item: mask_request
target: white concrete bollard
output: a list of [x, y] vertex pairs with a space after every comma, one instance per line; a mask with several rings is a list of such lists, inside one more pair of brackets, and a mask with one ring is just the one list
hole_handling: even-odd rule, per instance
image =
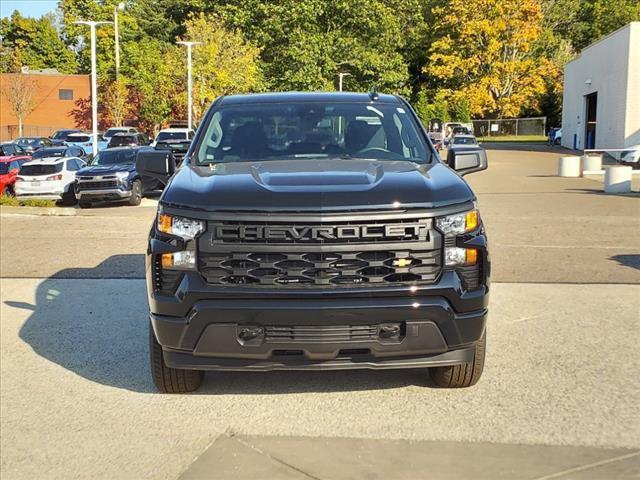
[[614, 165], [616, 166], [610, 166], [605, 169], [604, 186], [604, 191], [607, 193], [629, 193], [631, 190], [632, 166]]
[[582, 167], [582, 172], [598, 172], [602, 170], [602, 155], [584, 155], [581, 157]]
[[581, 162], [580, 157], [576, 156], [564, 156], [559, 158], [558, 176], [563, 177], [580, 177], [581, 173], [580, 166], [581, 168]]

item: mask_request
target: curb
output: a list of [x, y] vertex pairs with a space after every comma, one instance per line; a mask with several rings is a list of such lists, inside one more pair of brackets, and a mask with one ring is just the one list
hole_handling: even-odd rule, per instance
[[75, 208], [61, 207], [37, 207], [21, 206], [17, 207], [13, 206], [0, 206], [0, 216], [11, 215], [28, 215], [51, 216], [74, 216], [79, 214]]

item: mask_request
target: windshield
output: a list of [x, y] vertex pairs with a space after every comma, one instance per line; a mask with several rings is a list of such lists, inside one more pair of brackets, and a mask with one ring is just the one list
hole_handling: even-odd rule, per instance
[[122, 132], [126, 132], [129, 130], [126, 128], [109, 128], [104, 135], [104, 137], [111, 137], [116, 134]]
[[67, 137], [66, 141], [70, 143], [76, 143], [89, 142], [91, 141], [91, 137], [87, 135], [72, 135], [68, 136]]
[[70, 134], [74, 132], [73, 130], [59, 130], [61, 131], [56, 131], [51, 138], [54, 139], [58, 140], [62, 139], [63, 140]]
[[61, 172], [63, 165], [61, 162], [56, 164], [43, 164], [23, 165], [20, 171], [20, 176], [31, 176], [46, 175]]
[[454, 144], [465, 145], [476, 145], [477, 143], [475, 138], [469, 137], [454, 137], [453, 142]]
[[39, 139], [27, 138], [17, 139], [16, 143], [21, 146], [37, 146], [39, 141], [37, 140]]
[[0, 156], [10, 156], [16, 153], [16, 150], [14, 146], [10, 145], [3, 145], [5, 146], [0, 146]]
[[45, 158], [59, 157], [63, 157], [66, 151], [66, 148], [45, 148], [37, 151], [32, 155], [32, 159]]
[[176, 140], [182, 140], [187, 138], [186, 133], [187, 132], [160, 132], [157, 137], [155, 141]]
[[123, 136], [117, 135], [112, 137], [109, 143], [109, 147], [125, 146], [137, 144], [136, 137], [131, 135]]
[[91, 163], [91, 165], [106, 165], [127, 164], [131, 164], [135, 163], [136, 157], [136, 150], [128, 149], [122, 149], [124, 150], [112, 151], [103, 151], [97, 154]]
[[414, 119], [405, 109], [397, 105], [358, 103], [292, 103], [242, 105], [219, 108], [211, 117], [196, 155], [196, 163], [203, 164], [246, 161], [333, 157], [387, 160], [408, 160], [420, 163], [429, 161], [430, 153]]

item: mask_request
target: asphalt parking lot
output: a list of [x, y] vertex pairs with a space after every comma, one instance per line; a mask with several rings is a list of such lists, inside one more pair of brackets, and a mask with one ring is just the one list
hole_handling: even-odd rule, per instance
[[100, 208], [72, 216], [3, 215], [0, 220], [0, 428], [0, 466], [3, 479], [64, 478], [263, 478], [320, 479], [349, 478], [623, 479], [640, 477], [640, 361], [637, 356], [640, 333], [640, 195], [604, 196], [598, 180], [555, 178], [557, 152], [502, 148], [489, 151], [490, 170], [470, 176], [491, 240], [493, 268], [488, 360], [482, 380], [473, 388], [453, 391], [435, 388], [423, 371], [223, 373], [207, 374], [203, 389], [194, 395], [168, 396], [155, 393], [147, 367], [146, 308], [143, 256], [147, 233], [155, 212], [152, 207]]

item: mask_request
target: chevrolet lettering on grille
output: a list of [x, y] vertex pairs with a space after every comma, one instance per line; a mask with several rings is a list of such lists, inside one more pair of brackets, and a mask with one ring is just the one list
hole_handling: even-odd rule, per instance
[[212, 236], [212, 242], [238, 241], [247, 242], [267, 240], [289, 242], [322, 242], [328, 240], [338, 240], [357, 241], [394, 239], [411, 240], [427, 240], [429, 228], [427, 223], [395, 223], [393, 224], [349, 225], [331, 226], [327, 225], [309, 226], [263, 225], [217, 225]]

